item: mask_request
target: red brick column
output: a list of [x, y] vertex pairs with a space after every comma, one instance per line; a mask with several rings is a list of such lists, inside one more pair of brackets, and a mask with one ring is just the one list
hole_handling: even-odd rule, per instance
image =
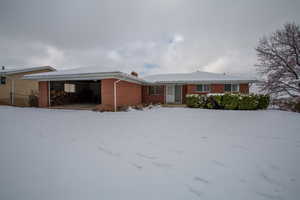
[[101, 104], [109, 109], [113, 110], [114, 108], [114, 81], [115, 83], [116, 79], [103, 79], [105, 80], [101, 80]]
[[239, 85], [240, 91], [240, 93], [248, 94], [249, 92], [249, 84], [247, 83], [243, 84], [241, 84]]
[[[117, 83], [117, 106], [128, 106], [140, 104], [142, 101], [142, 86], [138, 84], [125, 81], [121, 81]], [[118, 80], [116, 79], [103, 79], [105, 80], [101, 80], [101, 96], [102, 102], [100, 103], [108, 108], [113, 109], [114, 107], [114, 82]]]
[[39, 100], [38, 98], [39, 107], [48, 107], [49, 105], [49, 101], [48, 103], [49, 97], [49, 93], [48, 89], [49, 91], [48, 82], [46, 81], [40, 81], [39, 84]]

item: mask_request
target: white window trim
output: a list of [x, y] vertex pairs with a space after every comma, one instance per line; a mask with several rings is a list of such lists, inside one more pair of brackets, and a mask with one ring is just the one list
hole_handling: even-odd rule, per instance
[[[196, 92], [210, 92], [211, 90], [211, 84], [197, 84], [196, 87]], [[202, 88], [203, 89], [205, 88], [203, 86], [206, 85], [207, 85], [209, 89], [207, 90], [199, 91], [197, 87], [198, 85], [202, 85]]]

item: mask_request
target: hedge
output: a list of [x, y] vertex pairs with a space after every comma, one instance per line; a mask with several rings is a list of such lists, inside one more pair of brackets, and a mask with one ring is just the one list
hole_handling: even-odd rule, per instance
[[256, 95], [252, 94], [248, 95], [244, 94], [238, 94], [224, 93], [226, 94], [208, 95], [202, 95], [194, 94], [186, 95], [186, 102], [188, 107], [197, 108], [217, 109], [236, 110], [250, 110], [265, 109], [269, 106], [270, 100], [269, 96], [265, 95]]

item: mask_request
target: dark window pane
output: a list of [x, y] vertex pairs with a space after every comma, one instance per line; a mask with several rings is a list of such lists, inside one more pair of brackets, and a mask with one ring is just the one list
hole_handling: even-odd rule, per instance
[[197, 85], [197, 91], [202, 92], [203, 90], [203, 85], [201, 84], [202, 85]]
[[207, 92], [211, 89], [209, 89], [209, 85], [203, 85], [203, 91]]
[[233, 92], [237, 92], [238, 90], [238, 85], [236, 84], [232, 84], [232, 90]]
[[231, 92], [231, 84], [225, 84], [224, 88], [225, 92]]
[[159, 95], [161, 93], [161, 89], [160, 86], [149, 86], [149, 95]]
[[149, 95], [153, 95], [154, 93], [153, 89], [155, 89], [151, 86], [149, 86]]
[[0, 84], [4, 84], [2, 85], [6, 84], [6, 77], [2, 76], [4, 77], [1, 77], [1, 83]]

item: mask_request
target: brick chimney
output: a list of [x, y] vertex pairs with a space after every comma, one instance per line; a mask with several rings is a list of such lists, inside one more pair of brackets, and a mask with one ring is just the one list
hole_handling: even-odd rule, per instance
[[134, 76], [138, 77], [138, 73], [134, 71], [133, 72], [132, 70], [131, 75]]

